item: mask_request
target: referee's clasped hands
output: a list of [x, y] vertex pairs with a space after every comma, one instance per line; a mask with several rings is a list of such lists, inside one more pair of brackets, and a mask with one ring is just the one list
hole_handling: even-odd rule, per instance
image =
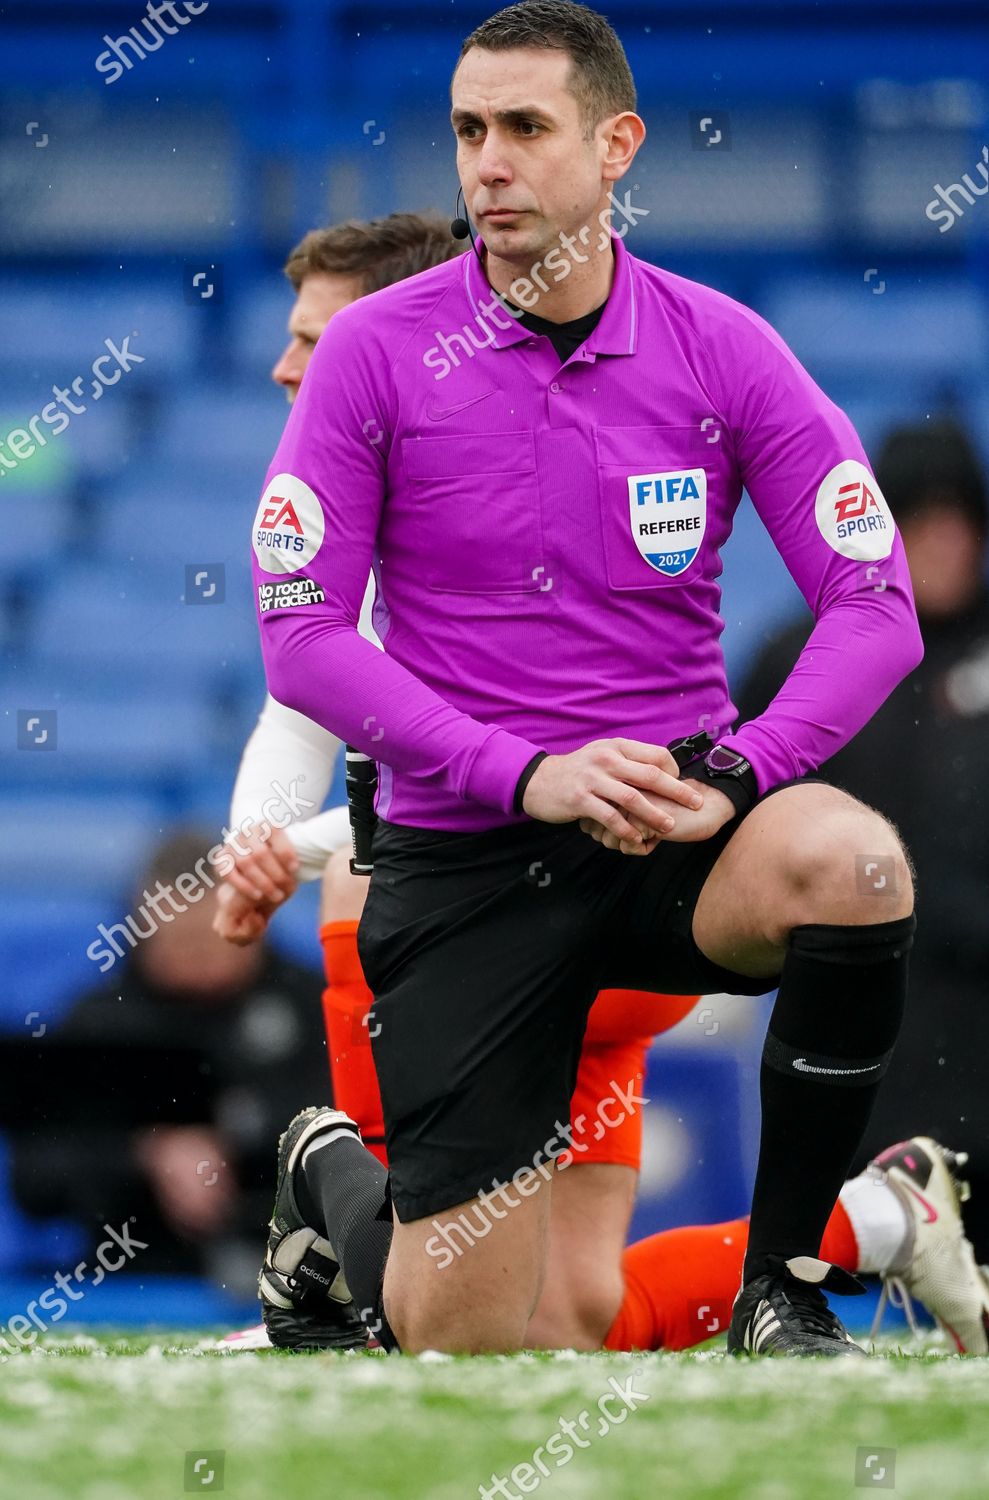
[[701, 841], [711, 836], [734, 815], [734, 805], [722, 791], [689, 779], [680, 780], [679, 767], [667, 747], [624, 738], [596, 740], [569, 754], [547, 756], [537, 767], [524, 793], [523, 810], [535, 819], [552, 823], [578, 821], [582, 830], [604, 846], [631, 855], [648, 855], [663, 839], [675, 842]]

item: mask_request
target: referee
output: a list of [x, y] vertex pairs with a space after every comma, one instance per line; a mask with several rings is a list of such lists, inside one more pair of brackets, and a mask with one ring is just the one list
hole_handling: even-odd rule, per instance
[[[552, 1173], [538, 1170], [561, 1151], [587, 1010], [599, 988], [762, 994], [778, 986], [760, 1073], [763, 1125], [744, 1275], [728, 1339], [736, 1352], [858, 1354], [821, 1292], [856, 1290], [853, 1278], [817, 1258], [823, 1229], [862, 1134], [900, 1026], [914, 922], [911, 860], [882, 815], [812, 773], [867, 721], [923, 653], [901, 541], [854, 430], [763, 320], [726, 297], [634, 258], [622, 240], [635, 206], [616, 225], [609, 215], [645, 133], [623, 47], [603, 16], [570, 0], [523, 0], [490, 18], [465, 40], [451, 85], [458, 168], [468, 212], [482, 229], [473, 252], [344, 307], [320, 339], [268, 475], [253, 530], [263, 652], [271, 694], [377, 760], [380, 768], [373, 873], [358, 942], [375, 1005], [374, 1055], [384, 1109], [390, 1180], [338, 1113], [307, 1112], [286, 1132], [268, 1259], [269, 1285], [303, 1242], [315, 1257], [279, 1285], [288, 1302], [303, 1284], [346, 1286], [387, 1347], [477, 1352], [518, 1349], [544, 1273]], [[817, 620], [794, 670], [762, 716], [736, 728], [719, 642], [720, 555], [744, 486]], [[376, 571], [379, 653], [356, 630], [369, 567]], [[456, 1257], [436, 1250], [467, 1217], [479, 1227]]]

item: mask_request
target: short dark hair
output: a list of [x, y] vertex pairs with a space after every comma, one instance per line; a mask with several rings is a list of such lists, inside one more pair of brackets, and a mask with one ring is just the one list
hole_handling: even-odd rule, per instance
[[954, 418], [944, 417], [922, 424], [898, 426], [886, 435], [875, 466], [876, 477], [897, 523], [906, 521], [934, 505], [951, 505], [965, 514], [981, 535], [985, 536], [989, 514], [985, 475], [968, 433]]
[[360, 279], [363, 296], [444, 262], [465, 250], [466, 246], [454, 239], [450, 231], [450, 221], [431, 214], [394, 213], [371, 221], [351, 219], [334, 226], [310, 231], [292, 251], [285, 265], [285, 273], [297, 293], [307, 276], [315, 273], [353, 275]]
[[600, 121], [609, 116], [636, 109], [636, 90], [623, 45], [604, 15], [572, 0], [520, 0], [493, 15], [467, 37], [463, 43], [457, 65], [474, 46], [495, 52], [519, 47], [558, 49], [567, 52], [571, 59], [569, 86], [577, 102], [585, 138], [589, 138]]
[[160, 882], [164, 885], [173, 884], [182, 873], [195, 873], [196, 865], [218, 841], [214, 833], [206, 826], [180, 825], [175, 827], [158, 843], [151, 849], [140, 875], [141, 884], [150, 885], [154, 882]]

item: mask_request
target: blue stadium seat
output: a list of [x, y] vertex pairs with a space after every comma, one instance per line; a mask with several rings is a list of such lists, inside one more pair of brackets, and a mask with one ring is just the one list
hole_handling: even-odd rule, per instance
[[28, 582], [33, 592], [37, 588], [40, 560], [44, 556], [46, 566], [51, 568], [68, 544], [74, 524], [74, 511], [71, 496], [67, 488], [56, 485], [20, 483], [19, 473], [15, 470], [5, 476], [0, 485], [0, 500], [3, 504], [3, 543], [0, 547], [0, 587], [18, 577]]
[[270, 936], [273, 944], [288, 957], [299, 964], [319, 967], [321, 960], [318, 936], [319, 914], [319, 881], [303, 885], [297, 893], [274, 917], [270, 925]]
[[123, 388], [115, 400], [113, 391], [107, 393], [100, 405], [76, 419], [56, 441], [65, 444], [73, 472], [111, 474], [118, 470], [137, 441], [134, 429], [134, 412], [131, 389]]
[[[84, 1298], [73, 1305], [69, 1318], [61, 1327], [66, 1333], [77, 1325], [147, 1331], [150, 1315], [155, 1329], [174, 1329], [186, 1334], [190, 1328], [209, 1330], [246, 1327], [259, 1315], [256, 1297], [239, 1296], [213, 1282], [191, 1276], [183, 1277], [144, 1273], [107, 1279], [100, 1286], [101, 1296]], [[44, 1221], [40, 1226], [22, 1217], [19, 1239], [25, 1262], [11, 1257], [8, 1264], [21, 1270], [29, 1263], [50, 1276], [50, 1266], [71, 1266], [82, 1254], [88, 1241], [84, 1232], [69, 1221]], [[29, 1276], [8, 1271], [0, 1281], [0, 1300], [4, 1307], [22, 1309], [39, 1293], [39, 1276]], [[0, 1233], [5, 1232], [7, 1216], [0, 1218]]]
[[[263, 674], [251, 620], [243, 632], [253, 654], [250, 660], [236, 665], [208, 654], [194, 661], [188, 653], [151, 661], [143, 651], [113, 660], [94, 643], [95, 657], [85, 654], [38, 661], [18, 658], [0, 679], [0, 695], [7, 711], [7, 745], [12, 751], [21, 736], [26, 747], [5, 757], [5, 784], [12, 790], [42, 800], [71, 788], [100, 795], [104, 802], [122, 792], [147, 795], [160, 801], [172, 817], [184, 817], [195, 804], [213, 801], [217, 824], [225, 812], [239, 756], [264, 692]], [[57, 746], [53, 754], [31, 744], [47, 730]], [[28, 716], [39, 717], [39, 724], [28, 730]]]
[[[773, 277], [766, 287], [758, 309], [819, 380], [855, 377], [883, 385], [893, 396], [919, 383], [947, 382], [961, 389], [967, 380], [981, 376], [989, 365], [989, 308], [985, 294], [967, 282], [929, 273], [920, 280], [891, 280], [878, 296], [860, 274], [824, 272]], [[882, 277], [872, 278], [877, 288]]]
[[[105, 392], [98, 405], [87, 398], [87, 410], [72, 417], [64, 428], [55, 412], [49, 411], [52, 422], [41, 420], [41, 412], [52, 403], [51, 386], [39, 388], [34, 378], [12, 376], [6, 369], [0, 374], [0, 437], [19, 427], [26, 430], [36, 450], [15, 469], [2, 472], [2, 493], [14, 482], [37, 487], [67, 481], [82, 472], [110, 473], [121, 464], [133, 443], [134, 388], [125, 386]], [[36, 417], [33, 429], [27, 425]]]
[[[111, 340], [119, 350], [128, 337], [127, 353], [142, 359], [97, 398], [100, 403], [111, 400], [132, 382], [183, 372], [194, 358], [196, 329], [194, 309], [185, 307], [177, 274], [167, 281], [142, 281], [132, 275], [111, 282], [101, 277], [70, 278], [20, 277], [0, 280], [0, 299], [4, 307], [4, 360], [8, 375], [17, 369], [33, 379], [34, 397], [29, 384], [24, 390], [33, 411], [52, 399], [51, 386], [69, 387], [77, 376], [83, 377], [82, 387], [74, 400], [94, 416], [99, 406], [92, 398], [92, 362], [107, 354], [106, 340]], [[100, 370], [112, 382], [116, 368], [112, 360]]]
[[[160, 668], [178, 677], [186, 673], [190, 684], [255, 669], [258, 655], [257, 631], [247, 576], [235, 563], [225, 577], [226, 601], [217, 605], [183, 603], [184, 578], [176, 567], [174, 584], [170, 582], [167, 593], [147, 594], [148, 579], [162, 576], [158, 568], [145, 575], [142, 566], [63, 570], [44, 599], [32, 644], [32, 659], [40, 668], [76, 663], [83, 668], [100, 661], [109, 675], [121, 667], [133, 674], [143, 664], [151, 682]], [[199, 553], [200, 540], [192, 534], [186, 559], [189, 564], [213, 564], [221, 559]]]
[[[747, 1132], [742, 1100], [752, 1087], [741, 1056], [726, 1048], [671, 1046], [661, 1040], [650, 1049], [645, 1083], [637, 1090], [650, 1101], [642, 1110], [644, 1135], [643, 1176], [628, 1236], [629, 1243], [661, 1230], [688, 1224], [716, 1222], [747, 1214], [751, 1200], [751, 1176], [748, 1164], [754, 1145], [750, 1121]], [[650, 1156], [662, 1168], [659, 1182], [651, 1182]], [[629, 1081], [621, 1077], [614, 1081], [622, 1088]]]
[[0, 700], [8, 709], [29, 704], [54, 704], [63, 698], [87, 698], [94, 702], [143, 702], [152, 691], [163, 712], [181, 711], [187, 703], [203, 699], [233, 737], [249, 733], [265, 691], [263, 667], [254, 626], [254, 655], [236, 666], [209, 659], [158, 661], [151, 665], [137, 655], [131, 660], [118, 660], [109, 672], [103, 655], [88, 657], [77, 654], [40, 660], [20, 643], [7, 651], [5, 667], [0, 673]]
[[[0, 958], [5, 980], [0, 996], [0, 1029], [23, 1036], [42, 1027], [55, 1028], [81, 994], [102, 981], [99, 958], [87, 958], [86, 949], [99, 938], [98, 924], [117, 921], [130, 905], [132, 883], [139, 865], [157, 837], [157, 828], [152, 828], [143, 841], [125, 852], [122, 862], [110, 857], [99, 881], [89, 879], [88, 871], [83, 873], [84, 894], [52, 880], [52, 862], [58, 857], [54, 848], [47, 851], [47, 862], [35, 839], [27, 848], [31, 883], [22, 886], [9, 865], [5, 882], [0, 882]], [[64, 826], [54, 830], [63, 848], [71, 844], [78, 851], [68, 864], [78, 877], [82, 853], [81, 842]], [[51, 823], [41, 823], [38, 829], [52, 835]]]
[[854, 382], [835, 378], [827, 382], [826, 389], [828, 396], [845, 411], [854, 426], [870, 460], [874, 464], [889, 429], [904, 423], [922, 422], [939, 408], [932, 401], [932, 393], [923, 386], [899, 391], [873, 379]]
[[757, 653], [776, 630], [806, 609], [802, 596], [792, 579], [747, 494], [743, 494], [735, 519], [733, 530], [722, 554], [724, 569], [720, 581], [722, 590], [721, 613], [725, 626], [722, 641], [730, 689], [737, 692], [745, 672]]
[[[255, 486], [245, 498], [260, 490], [263, 477], [280, 438], [289, 410], [284, 394], [260, 375], [255, 381], [233, 389], [204, 384], [199, 390], [184, 388], [181, 395], [167, 404], [158, 436], [163, 453], [182, 455], [182, 462], [175, 468], [181, 473], [188, 464], [195, 466], [201, 459], [213, 464], [230, 461], [240, 470], [248, 469], [253, 462], [256, 468]], [[270, 363], [274, 363], [280, 344], [272, 347]]]
[[[68, 793], [50, 793], [40, 797], [27, 789], [22, 794], [4, 793], [0, 800], [0, 824], [4, 829], [5, 869], [1, 883], [5, 898], [12, 892], [32, 892], [36, 900], [43, 893], [119, 892], [128, 889], [148, 852], [162, 836], [165, 824], [160, 803], [147, 797], [117, 792], [100, 798]], [[58, 931], [60, 917], [52, 930]]]
[[187, 783], [182, 800], [182, 817], [193, 823], [216, 830], [217, 836], [228, 823], [231, 795], [242, 749], [246, 737], [232, 736], [226, 754], [215, 756], [208, 766], [201, 768], [199, 773]]
[[154, 500], [145, 489], [140, 495], [131, 492], [105, 508], [99, 522], [100, 551], [105, 561], [134, 559], [144, 561], [175, 559], [180, 595], [184, 586], [184, 564], [191, 561], [223, 562], [248, 578], [250, 573], [251, 529], [261, 485], [256, 494], [245, 494], [240, 503], [231, 503], [197, 494], [170, 497], [165, 504]]
[[290, 282], [274, 275], [249, 289], [239, 300], [237, 317], [231, 332], [233, 349], [237, 368], [249, 372], [258, 380], [268, 375], [288, 340], [287, 324], [294, 296]]
[[150, 691], [139, 698], [108, 700], [69, 692], [50, 704], [29, 703], [25, 708], [54, 710], [57, 716], [53, 733], [57, 733], [57, 747], [52, 755], [28, 749], [21, 751], [21, 778], [31, 774], [64, 782], [78, 776], [105, 781], [118, 777], [123, 781], [151, 778], [166, 784], [190, 775], [216, 752], [218, 734], [215, 715], [210, 701], [199, 695], [188, 694], [185, 702]]
[[[253, 454], [249, 451], [237, 460], [201, 455], [194, 461], [186, 462], [183, 457], [158, 458], [143, 454], [133, 457], [106, 485], [102, 493], [107, 509], [126, 500], [140, 500], [147, 507], [147, 524], [166, 526], [172, 504], [196, 501], [200, 506], [204, 525], [206, 510], [218, 509], [234, 516], [239, 511], [248, 530], [246, 544], [244, 531], [240, 532], [240, 545], [249, 547], [249, 530], [263, 486], [264, 476], [272, 455], [264, 446]], [[175, 530], [173, 539], [188, 541]]]

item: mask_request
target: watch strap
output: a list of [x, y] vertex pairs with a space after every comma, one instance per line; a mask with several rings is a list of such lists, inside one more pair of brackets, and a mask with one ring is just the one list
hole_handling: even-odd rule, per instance
[[683, 773], [685, 779], [694, 779], [720, 790], [731, 800], [737, 812], [745, 812], [758, 800], [758, 787], [754, 772], [750, 766], [739, 774], [733, 774], [712, 772], [702, 757], [691, 762]]
[[523, 802], [525, 792], [532, 777], [538, 767], [548, 756], [548, 752], [541, 751], [536, 754], [524, 768], [516, 785], [513, 804], [513, 813], [520, 814], [524, 813]]

